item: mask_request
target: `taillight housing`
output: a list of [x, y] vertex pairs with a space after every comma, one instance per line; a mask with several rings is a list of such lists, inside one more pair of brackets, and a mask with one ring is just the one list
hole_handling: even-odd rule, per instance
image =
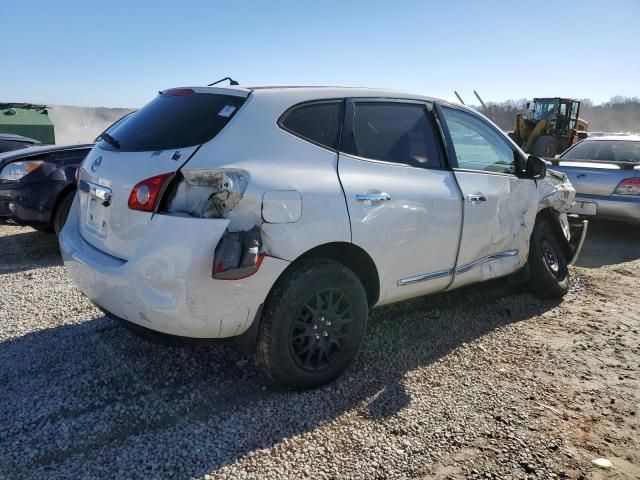
[[614, 193], [620, 195], [640, 195], [640, 177], [630, 177], [632, 178], [627, 178], [621, 181], [615, 189]]
[[145, 179], [135, 185], [130, 194], [128, 202], [129, 209], [149, 212], [154, 212], [158, 200], [166, 185], [174, 177], [174, 172], [170, 172]]
[[245, 170], [230, 168], [215, 168], [207, 169], [180, 170], [175, 179], [167, 189], [159, 208], [160, 212], [173, 214], [178, 213], [200, 218], [226, 218], [242, 198], [250, 180], [250, 174]]

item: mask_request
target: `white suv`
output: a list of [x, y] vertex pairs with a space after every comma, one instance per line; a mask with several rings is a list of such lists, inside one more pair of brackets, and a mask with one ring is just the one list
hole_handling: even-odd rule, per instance
[[565, 212], [576, 194], [566, 181], [557, 189], [544, 180], [546, 168], [541, 159], [526, 156], [494, 124], [471, 109], [413, 94], [358, 88], [288, 87], [254, 88], [189, 87], [166, 90], [107, 135], [93, 149], [80, 168], [78, 193], [60, 239], [65, 264], [80, 289], [107, 314], [141, 330], [192, 339], [239, 337], [256, 352], [257, 360], [272, 381], [294, 388], [313, 387], [337, 377], [352, 361], [362, 341], [370, 308], [519, 272], [539, 296], [561, 296], [566, 294], [570, 249]]

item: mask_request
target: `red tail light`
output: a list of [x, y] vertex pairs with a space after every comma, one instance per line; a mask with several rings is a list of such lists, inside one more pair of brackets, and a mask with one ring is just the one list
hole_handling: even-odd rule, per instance
[[171, 172], [146, 179], [135, 185], [129, 197], [128, 203], [129, 209], [150, 212], [155, 210], [156, 203], [159, 198], [161, 193], [168, 182], [174, 176], [174, 172]]
[[640, 177], [635, 177], [631, 178], [627, 178], [621, 181], [615, 189], [614, 193], [621, 195], [640, 195]]

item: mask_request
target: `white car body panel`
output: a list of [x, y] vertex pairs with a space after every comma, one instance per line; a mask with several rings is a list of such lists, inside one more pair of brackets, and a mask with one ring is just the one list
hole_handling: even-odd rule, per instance
[[[371, 256], [377, 267], [380, 279], [380, 305], [443, 290], [449, 285], [458, 247], [462, 217], [461, 199], [452, 172], [445, 170], [431, 170], [362, 159], [340, 153], [339, 168], [340, 180], [344, 188], [350, 213], [354, 244], [360, 246]], [[387, 193], [391, 199], [377, 202], [358, 201], [355, 196], [362, 193]]]
[[[262, 222], [261, 214], [264, 193], [271, 191], [286, 190], [300, 192], [302, 215], [296, 222], [262, 223], [263, 239], [269, 255], [288, 260], [293, 260], [314, 247], [333, 242], [351, 242], [351, 236], [348, 213], [341, 188], [337, 178], [337, 154], [331, 151], [308, 142], [279, 128], [276, 121], [291, 104], [291, 99], [265, 91], [263, 95], [251, 96], [225, 129], [211, 142], [204, 144], [184, 168], [188, 169], [209, 168], [239, 168], [251, 173], [251, 181], [242, 199], [229, 215], [231, 231], [246, 230]], [[242, 128], [231, 128], [233, 123], [241, 123]], [[247, 138], [247, 132], [251, 132], [250, 142]]]
[[222, 338], [242, 334], [250, 325], [273, 284], [290, 262], [266, 256], [258, 274], [239, 281], [229, 280], [216, 280], [211, 277], [214, 250], [229, 222], [225, 219], [206, 219], [156, 214], [148, 223], [143, 236], [127, 262], [119, 260], [93, 247], [81, 237], [77, 212], [78, 202], [77, 196], [60, 237], [60, 243], [64, 261], [70, 274], [83, 293], [108, 312], [138, 325], [168, 334], [198, 338]]
[[[79, 178], [110, 189], [112, 193], [111, 204], [107, 207], [103, 206], [100, 201], [88, 193], [78, 190], [81, 234], [86, 241], [109, 254], [121, 259], [128, 259], [134, 252], [139, 241], [145, 233], [152, 214], [148, 212], [135, 211], [128, 208], [128, 200], [133, 187], [142, 180], [157, 175], [176, 171], [198, 147], [179, 149], [181, 156], [179, 162], [171, 159], [176, 150], [168, 150], [157, 152], [121, 152], [101, 149], [97, 144], [87, 156], [79, 169]], [[89, 218], [94, 216], [94, 222]]]

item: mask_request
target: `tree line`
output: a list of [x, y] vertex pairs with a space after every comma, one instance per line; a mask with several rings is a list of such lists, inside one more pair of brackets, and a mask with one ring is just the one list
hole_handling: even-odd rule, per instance
[[[632, 97], [614, 96], [607, 102], [595, 105], [590, 99], [581, 99], [581, 104], [579, 116], [589, 122], [589, 132], [631, 132], [636, 133], [640, 132], [640, 98]], [[494, 121], [501, 128], [507, 131], [513, 130], [517, 113], [527, 114], [526, 105], [529, 99], [521, 99], [517, 100], [509, 100], [497, 103], [487, 102], [485, 107], [473, 107]]]

